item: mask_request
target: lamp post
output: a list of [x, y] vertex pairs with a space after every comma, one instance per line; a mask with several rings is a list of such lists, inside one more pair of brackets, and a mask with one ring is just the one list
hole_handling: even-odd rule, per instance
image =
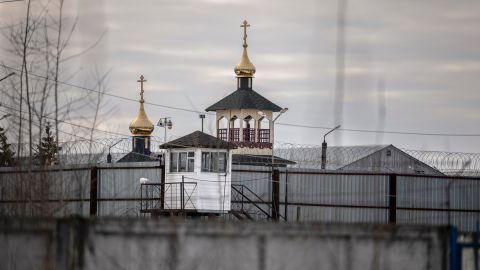
[[322, 149], [321, 158], [321, 169], [324, 170], [326, 169], [326, 151], [327, 149], [326, 136], [331, 133], [335, 130], [341, 127], [341, 125], [338, 125], [326, 133], [323, 137]]
[[201, 131], [204, 132], [204, 124], [205, 114], [200, 114], [199, 117], [201, 120]]
[[119, 140], [113, 144], [109, 146], [109, 150], [107, 151], [109, 151], [107, 157], [107, 163], [111, 163], [112, 162], [111, 149], [113, 147], [122, 141], [126, 139], [129, 139], [127, 138], [123, 138]]
[[167, 134], [167, 128], [170, 129], [172, 129], [173, 125], [173, 122], [171, 121], [171, 117], [162, 117], [164, 118], [160, 118], [157, 124], [157, 126], [162, 127], [164, 127], [164, 141], [166, 144]]

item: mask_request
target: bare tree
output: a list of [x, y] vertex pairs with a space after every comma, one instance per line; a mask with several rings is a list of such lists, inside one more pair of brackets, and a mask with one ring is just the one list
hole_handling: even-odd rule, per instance
[[[87, 107], [92, 102], [100, 109], [102, 92], [97, 93], [85, 91], [80, 94], [69, 94], [66, 85], [62, 84], [60, 77], [68, 68], [65, 62], [80, 56], [94, 48], [104, 36], [105, 32], [89, 47], [78, 53], [64, 57], [64, 53], [75, 31], [78, 18], [64, 17], [65, 0], [50, 1], [46, 2], [28, 0], [26, 7], [27, 11], [22, 23], [13, 23], [6, 27], [2, 27], [2, 34], [9, 43], [6, 50], [20, 61], [13, 60], [11, 64], [4, 64], [5, 72], [18, 71], [20, 75], [10, 77], [9, 87], [1, 87], [0, 91], [9, 99], [10, 107], [19, 109], [12, 111], [16, 116], [15, 123], [18, 128], [17, 149], [17, 156], [22, 156], [22, 146], [25, 141], [28, 146], [28, 156], [32, 156], [34, 136], [40, 142], [46, 119], [54, 119], [55, 141], [60, 142], [60, 124], [63, 120], [71, 118], [70, 113]], [[94, 109], [92, 128], [89, 133], [84, 130], [84, 134], [92, 139], [94, 131], [99, 119], [98, 109]], [[101, 80], [95, 85], [102, 86], [109, 72], [102, 76], [98, 76], [95, 80]], [[38, 122], [38, 132], [33, 131], [33, 122]], [[28, 140], [24, 139], [24, 133], [28, 133]], [[28, 121], [27, 128], [24, 127], [24, 121]], [[28, 115], [27, 119], [23, 118], [24, 114]], [[16, 70], [15, 66], [22, 66]], [[14, 63], [19, 61], [20, 65]]]
[[[103, 95], [107, 90], [108, 73], [97, 69], [89, 82], [83, 84], [89, 86], [94, 85], [94, 91], [71, 91], [72, 86], [62, 80], [71, 80], [79, 74], [77, 70], [71, 71], [71, 66], [68, 61], [81, 56], [95, 47], [104, 36], [106, 31], [90, 46], [81, 51], [70, 54], [68, 48], [75, 33], [78, 17], [70, 16], [65, 11], [67, 0], [29, 0], [24, 3], [26, 10], [25, 16], [0, 29], [2, 35], [7, 42], [2, 47], [7, 53], [5, 58], [1, 60], [0, 78], [6, 77], [1, 73], [8, 74], [15, 72], [19, 76], [11, 76], [1, 81], [0, 88], [2, 110], [6, 110], [14, 116], [8, 119], [10, 126], [15, 127], [14, 135], [10, 130], [8, 136], [15, 138], [18, 166], [15, 170], [20, 173], [0, 176], [8, 191], [19, 203], [10, 210], [17, 215], [54, 215], [60, 213], [67, 203], [62, 200], [67, 193], [80, 192], [88, 186], [84, 183], [88, 170], [80, 172], [78, 177], [62, 171], [73, 155], [88, 153], [90, 158], [90, 152], [101, 150], [99, 146], [94, 146], [96, 128], [104, 116], [102, 109], [104, 101]], [[67, 126], [67, 122], [73, 122], [77, 119], [81, 120], [82, 127]], [[77, 141], [86, 146], [78, 147], [63, 147], [62, 140], [71, 146]], [[32, 156], [42, 161], [32, 164]], [[84, 112], [88, 110], [88, 114], [82, 113], [75, 115], [75, 111]], [[62, 149], [57, 158], [52, 156]], [[46, 121], [52, 121], [51, 130]], [[65, 157], [65, 163], [60, 159]], [[35, 170], [40, 173], [31, 173]]]

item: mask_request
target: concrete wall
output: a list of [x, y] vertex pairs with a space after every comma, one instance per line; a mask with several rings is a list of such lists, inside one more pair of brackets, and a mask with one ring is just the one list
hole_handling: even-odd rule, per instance
[[165, 221], [149, 219], [100, 219], [95, 220], [75, 219], [58, 220], [18, 219], [2, 219], [0, 223], [0, 269], [179, 269], [260, 269], [331, 269], [335, 270], [352, 269], [447, 269], [448, 259], [448, 230], [444, 227], [427, 227], [372, 225], [304, 224], [264, 223], [181, 222], [173, 220]]

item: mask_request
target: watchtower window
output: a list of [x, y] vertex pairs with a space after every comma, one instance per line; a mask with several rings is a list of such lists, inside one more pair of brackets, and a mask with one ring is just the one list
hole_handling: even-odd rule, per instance
[[194, 152], [172, 152], [170, 155], [170, 172], [194, 172]]
[[222, 152], [202, 152], [202, 172], [226, 172], [227, 166], [227, 158], [226, 153]]

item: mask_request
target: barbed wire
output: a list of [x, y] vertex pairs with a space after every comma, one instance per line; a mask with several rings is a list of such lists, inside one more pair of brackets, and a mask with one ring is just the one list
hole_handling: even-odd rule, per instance
[[[399, 148], [389, 145], [369, 145], [365, 146], [327, 146], [325, 168], [329, 170], [386, 172], [429, 174], [441, 173], [449, 175], [480, 176], [480, 153], [470, 153], [414, 150]], [[106, 152], [118, 157], [112, 160], [116, 161], [120, 157], [132, 151], [131, 135], [111, 132], [63, 121], [62, 123], [90, 131], [97, 131], [110, 136], [90, 140], [89, 136], [82, 136], [74, 132], [68, 132], [60, 128], [59, 132], [71, 136], [72, 139], [59, 143], [62, 147], [61, 154], [65, 163], [78, 162], [85, 163], [106, 162]], [[288, 167], [308, 169], [322, 169], [322, 150], [320, 145], [311, 145], [277, 141], [274, 148], [274, 156], [296, 163]], [[262, 155], [263, 160], [259, 161], [259, 155], [243, 155], [242, 162], [246, 164], [268, 166], [269, 160], [268, 155]], [[160, 145], [164, 142], [163, 138], [152, 136], [150, 139], [152, 152], [157, 155], [165, 151], [160, 149]], [[22, 144], [23, 149], [27, 150], [28, 144]], [[153, 156], [135, 153], [140, 156], [151, 157]], [[175, 146], [189, 148], [185, 144]], [[40, 126], [37, 122], [33, 121], [34, 126]], [[378, 160], [372, 160], [374, 154]]]
[[[364, 171], [404, 172], [429, 174], [437, 171], [446, 174], [469, 176], [468, 175], [476, 176], [480, 175], [480, 153], [468, 153], [437, 151], [412, 150], [408, 149], [400, 148], [390, 145], [367, 145], [365, 146], [329, 146], [326, 150], [326, 159], [325, 166], [327, 170]], [[274, 155], [297, 163], [291, 166], [295, 168], [316, 169], [320, 169], [322, 162], [322, 147], [319, 145], [306, 145], [284, 142], [275, 142]]]

